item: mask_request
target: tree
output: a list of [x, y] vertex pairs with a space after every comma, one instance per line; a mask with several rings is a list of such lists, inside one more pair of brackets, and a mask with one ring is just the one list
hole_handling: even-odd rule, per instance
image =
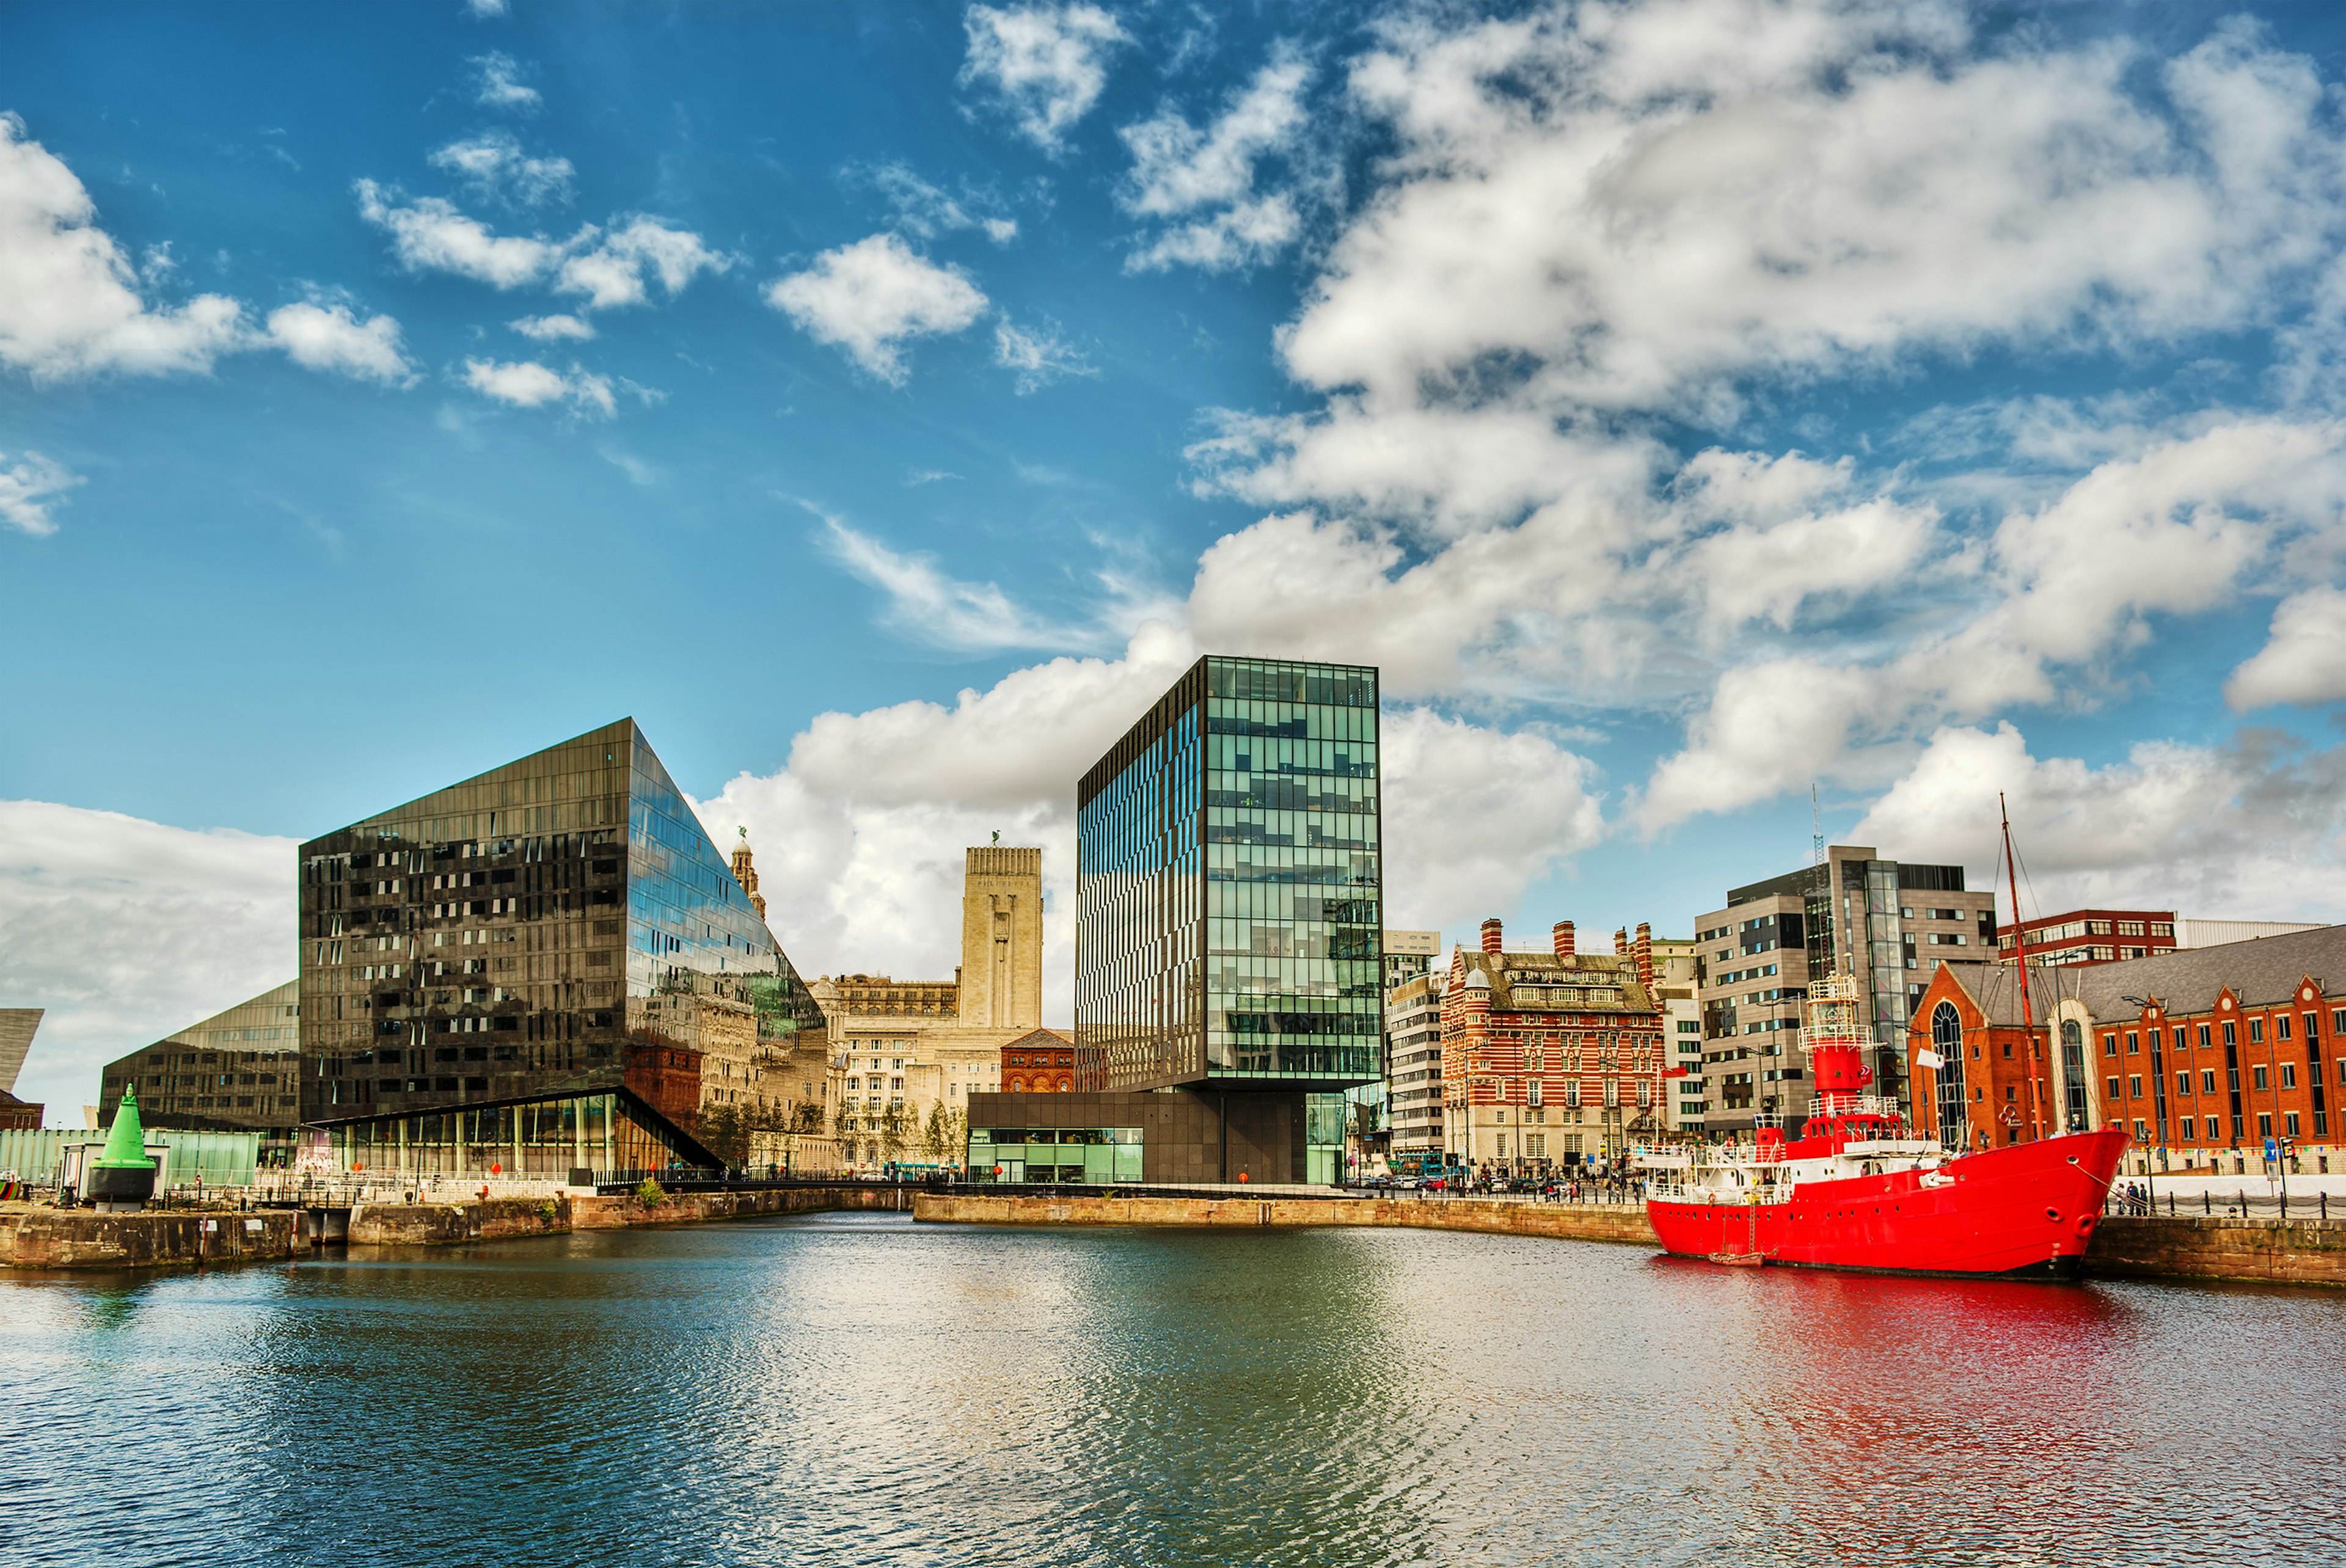
[[746, 1163], [750, 1127], [738, 1108], [729, 1105], [705, 1109], [699, 1119], [697, 1129], [699, 1140], [729, 1167], [739, 1167]]
[[946, 1114], [942, 1102], [933, 1105], [923, 1132], [922, 1140], [923, 1152], [934, 1161], [943, 1162], [948, 1151], [949, 1136]]
[[801, 1101], [793, 1107], [787, 1130], [803, 1135], [818, 1135], [821, 1132], [824, 1119], [821, 1106], [816, 1102]]
[[843, 1140], [851, 1140], [858, 1129], [859, 1117], [856, 1109], [843, 1100], [833, 1111], [833, 1125], [834, 1135]]
[[910, 1117], [901, 1101], [892, 1101], [878, 1119], [881, 1150], [885, 1159], [892, 1161], [900, 1157], [906, 1145], [910, 1130]]

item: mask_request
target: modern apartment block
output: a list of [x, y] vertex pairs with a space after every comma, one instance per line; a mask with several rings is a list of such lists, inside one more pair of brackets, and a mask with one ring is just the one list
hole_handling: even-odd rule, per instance
[[1998, 932], [1997, 950], [2004, 961], [2012, 962], [2025, 941], [2031, 965], [2072, 965], [2138, 959], [2178, 947], [2176, 913], [2172, 911], [2079, 910], [2023, 921], [2016, 929], [2008, 923]]
[[769, 1072], [823, 1030], [823, 1017], [728, 863], [632, 720], [624, 719], [311, 840], [299, 850], [301, 1122], [336, 1165], [382, 1170], [547, 1174], [717, 1164], [693, 1130], [705, 1105], [789, 1112], [798, 1075]]
[[1392, 1168], [1403, 1174], [1421, 1174], [1443, 1167], [1444, 1149], [1441, 1014], [1444, 975], [1422, 974], [1404, 980], [1388, 993], [1385, 1023], [1389, 1055], [1388, 1111], [1391, 1132], [1388, 1158]]
[[1655, 938], [1650, 942], [1654, 997], [1660, 1005], [1667, 1061], [1665, 1071], [1677, 1070], [1680, 1075], [1665, 1080], [1665, 1129], [1673, 1133], [1704, 1132], [1708, 1105], [1703, 1060], [1698, 945], [1692, 940]]
[[[1086, 1135], [1157, 1131], [1185, 1148], [1178, 1178], [1332, 1182], [1343, 1166], [1347, 1090], [1382, 1081], [1383, 1013], [1377, 670], [1364, 667], [1208, 656], [1198, 660], [1081, 779], [1077, 791], [1076, 1047], [1099, 1066], [1103, 1094], [1074, 1096], [1098, 1108], [1131, 1101], [1113, 1125], [1068, 1129]], [[1024, 1130], [1039, 1097], [1000, 1095], [972, 1110], [972, 1168], [980, 1170], [979, 1134]], [[1213, 1171], [1197, 1172], [1197, 1119], [1212, 1122]], [[1174, 1098], [1195, 1102], [1175, 1116]]]
[[1798, 1044], [1810, 977], [1845, 970], [1864, 981], [1867, 1010], [1862, 1023], [1874, 1031], [1877, 1093], [1906, 1100], [1903, 1041], [1907, 1019], [1941, 959], [1968, 962], [1994, 952], [1996, 931], [1993, 892], [1966, 891], [1964, 868], [1885, 860], [1872, 846], [1831, 846], [1823, 863], [1729, 891], [1725, 906], [1698, 918], [1707, 1133], [1748, 1131], [1760, 1114], [1797, 1120], [1807, 1111], [1806, 1064]]

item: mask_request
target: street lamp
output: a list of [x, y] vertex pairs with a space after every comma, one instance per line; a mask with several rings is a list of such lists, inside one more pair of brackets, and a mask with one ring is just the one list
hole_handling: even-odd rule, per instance
[[[2156, 1214], [2155, 1179], [2152, 1170], [2153, 1161], [2146, 1150], [2145, 1162], [2146, 1189], [2150, 1213]], [[2147, 1011], [2153, 1005], [2152, 999], [2123, 993], [2120, 1000], [2137, 1005], [2138, 1010]], [[2163, 1074], [2162, 1060], [2155, 1046], [2152, 1054], [2155, 1073]], [[2163, 1118], [2156, 1118], [2161, 1121], [2158, 1131], [2162, 1145], [2165, 1135]], [[2155, 1077], [2154, 1084], [2163, 1095], [2164, 1082]], [[2137, 1028], [2144, 1027], [2138, 1016]]]

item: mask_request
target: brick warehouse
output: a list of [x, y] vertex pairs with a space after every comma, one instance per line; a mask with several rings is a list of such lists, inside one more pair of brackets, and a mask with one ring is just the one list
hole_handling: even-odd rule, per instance
[[2084, 967], [2031, 970], [2027, 1028], [2012, 967], [1943, 963], [1915, 1011], [1908, 1039], [1910, 1062], [1932, 1049], [1948, 1064], [1914, 1079], [1916, 1124], [1932, 1135], [1962, 1121], [1961, 1140], [1975, 1147], [2119, 1123], [2131, 1134], [2127, 1171], [2244, 1174], [2263, 1170], [2265, 1139], [2284, 1140], [2290, 1171], [2319, 1174], [2346, 1169], [2336, 1096], [2346, 1070], [2346, 927], [2334, 927]]
[[1640, 923], [1635, 942], [1617, 931], [1613, 954], [1579, 954], [1573, 921], [1556, 923], [1548, 952], [1506, 952], [1500, 921], [1483, 922], [1480, 951], [1454, 950], [1441, 1004], [1445, 1140], [1452, 1159], [1474, 1170], [1535, 1172], [1625, 1153], [1631, 1142], [1657, 1137], [1663, 1130], [1662, 1084], [1665, 1063], [1660, 1004], [1656, 1001], [1650, 925]]

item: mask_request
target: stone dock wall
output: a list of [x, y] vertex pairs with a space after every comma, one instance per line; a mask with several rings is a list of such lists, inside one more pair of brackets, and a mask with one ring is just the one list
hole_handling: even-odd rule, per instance
[[[1372, 1226], [1459, 1230], [1657, 1246], [1658, 1240], [1640, 1207], [1389, 1199], [1230, 1198], [943, 1195], [923, 1193], [913, 1200], [917, 1221], [1010, 1225], [1127, 1225], [1194, 1227]], [[2346, 1220], [2269, 1221], [2251, 1218], [2110, 1217], [2100, 1221], [2086, 1257], [2088, 1273], [2106, 1277], [2171, 1278], [2346, 1287]]]
[[114, 1268], [282, 1260], [308, 1248], [299, 1233], [298, 1216], [291, 1210], [103, 1214], [87, 1210], [11, 1205], [0, 1210], [0, 1267], [25, 1268]]
[[[644, 1205], [631, 1195], [434, 1205], [362, 1206], [350, 1211], [345, 1239], [361, 1245], [430, 1245], [844, 1209], [903, 1210], [911, 1199], [898, 1188], [858, 1184], [831, 1187], [801, 1187], [670, 1195], [658, 1205]], [[305, 1211], [294, 1209], [157, 1211], [116, 1215], [30, 1205], [0, 1205], [0, 1268], [51, 1269], [148, 1268], [279, 1261], [308, 1254], [315, 1244]], [[328, 1239], [345, 1240], [338, 1226]]]
[[1541, 1204], [1445, 1200], [1140, 1196], [1071, 1197], [922, 1193], [914, 1196], [913, 1211], [915, 1221], [1021, 1225], [1066, 1224], [1195, 1227], [1395, 1227], [1470, 1231], [1657, 1246], [1658, 1241], [1640, 1205]]

